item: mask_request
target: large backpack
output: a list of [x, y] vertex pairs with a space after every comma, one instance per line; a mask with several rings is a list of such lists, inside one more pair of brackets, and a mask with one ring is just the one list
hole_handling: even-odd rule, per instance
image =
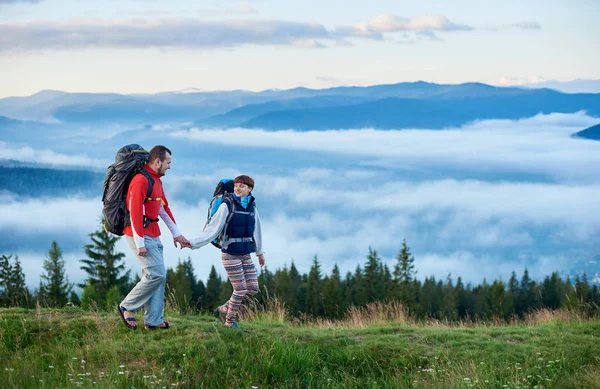
[[144, 167], [148, 160], [149, 152], [137, 144], [130, 144], [119, 149], [116, 155], [114, 164], [110, 165], [107, 169], [106, 175], [103, 186], [103, 209], [104, 227], [106, 231], [119, 236], [123, 236], [123, 229], [130, 224], [130, 219], [129, 212], [126, 207], [126, 197], [130, 182], [136, 174], [141, 173], [147, 177], [149, 184], [146, 198], [149, 198], [152, 191], [154, 182], [147, 171]]
[[[219, 207], [224, 201], [228, 203], [228, 207], [231, 207], [231, 201], [234, 189], [234, 179], [222, 179], [216, 186], [212, 199], [208, 208], [207, 219], [204, 228], [209, 224]], [[218, 236], [211, 242], [215, 247], [220, 248], [222, 247], [222, 242], [224, 234], [227, 228], [227, 224], [231, 218], [232, 214], [231, 211], [224, 228]]]

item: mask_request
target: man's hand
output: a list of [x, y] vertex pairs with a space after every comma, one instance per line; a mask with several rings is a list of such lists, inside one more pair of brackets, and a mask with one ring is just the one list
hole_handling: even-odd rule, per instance
[[147, 251], [145, 247], [140, 247], [142, 248], [137, 248], [137, 255], [140, 256], [145, 257], [147, 253]]
[[176, 248], [178, 242], [180, 245], [180, 249], [185, 248], [183, 247], [189, 248], [193, 247], [192, 246], [191, 242], [182, 235], [180, 235], [174, 238], [174, 244]]
[[263, 267], [265, 263], [265, 259], [264, 254], [260, 254], [262, 255], [258, 255], [258, 258], [260, 266]]

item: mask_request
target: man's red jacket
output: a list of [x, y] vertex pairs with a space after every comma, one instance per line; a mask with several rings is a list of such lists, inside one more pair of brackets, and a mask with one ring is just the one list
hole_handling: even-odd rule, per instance
[[131, 225], [124, 227], [124, 234], [133, 238], [137, 248], [145, 247], [143, 236], [157, 237], [161, 235], [160, 228], [157, 222], [151, 222], [147, 228], [143, 228], [143, 215], [150, 219], [156, 219], [160, 217], [165, 223], [174, 237], [181, 235], [178, 228], [165, 196], [161, 180], [155, 171], [147, 165], [145, 167], [154, 181], [152, 192], [150, 196], [150, 200], [146, 200], [146, 196], [149, 184], [147, 178], [142, 174], [136, 174], [130, 183], [126, 199], [127, 208], [130, 213]]

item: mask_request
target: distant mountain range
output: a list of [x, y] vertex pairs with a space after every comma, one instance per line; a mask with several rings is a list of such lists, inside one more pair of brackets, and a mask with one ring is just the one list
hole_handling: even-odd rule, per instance
[[445, 85], [421, 82], [361, 87], [338, 87], [320, 90], [300, 88], [286, 90], [202, 92], [191, 90], [184, 93], [172, 92], [147, 95], [68, 93], [57, 91], [43, 91], [31, 96], [0, 99], [0, 115], [9, 118], [0, 120], [0, 127], [13, 127], [17, 124], [8, 119], [55, 123], [135, 123], [144, 124], [167, 123], [187, 123], [200, 127], [240, 127], [280, 130], [284, 129], [311, 130], [354, 128], [398, 129], [409, 128], [427, 128], [438, 129], [461, 125], [475, 120], [492, 119], [519, 119], [542, 113], [571, 113], [583, 111], [592, 116], [600, 116], [600, 94], [568, 94], [549, 89], [533, 89], [510, 87], [497, 87], [476, 83]]

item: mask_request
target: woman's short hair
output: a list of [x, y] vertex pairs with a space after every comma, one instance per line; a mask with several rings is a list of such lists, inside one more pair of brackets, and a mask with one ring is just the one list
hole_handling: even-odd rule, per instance
[[241, 176], [237, 176], [234, 180], [234, 184], [239, 183], [245, 184], [252, 189], [253, 187], [254, 189], [254, 180], [250, 177], [246, 175], [239, 175]]

